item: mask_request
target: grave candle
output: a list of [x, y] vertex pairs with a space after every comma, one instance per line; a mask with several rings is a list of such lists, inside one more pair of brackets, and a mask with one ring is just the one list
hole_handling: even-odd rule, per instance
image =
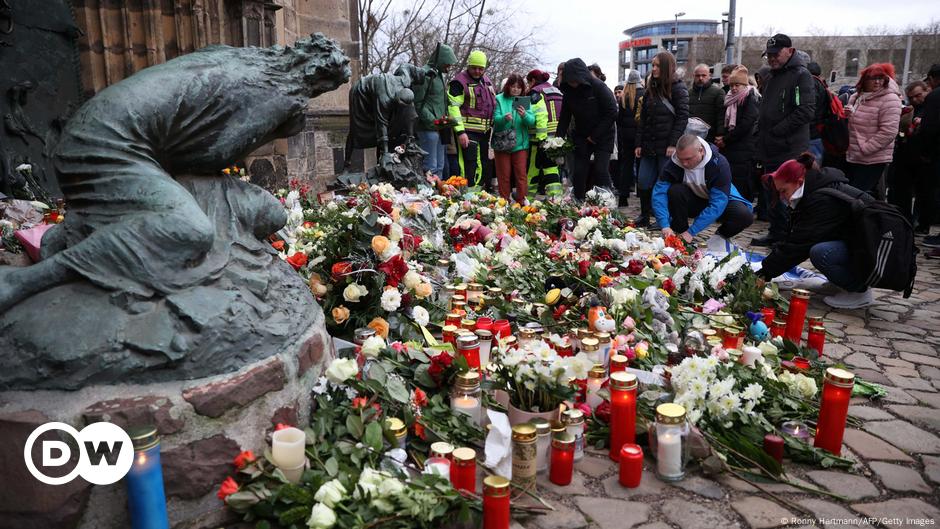
[[773, 457], [778, 463], [782, 463], [784, 452], [784, 439], [774, 434], [768, 434], [764, 436], [763, 447], [765, 452]]
[[510, 521], [510, 481], [504, 477], [493, 475], [484, 479], [483, 512], [483, 529], [509, 529]]
[[426, 460], [425, 465], [424, 474], [434, 474], [444, 478], [450, 478], [451, 472], [451, 460], [441, 457], [431, 457]]
[[636, 375], [623, 371], [611, 373], [609, 387], [611, 400], [610, 413], [610, 444], [609, 457], [616, 462], [620, 456], [621, 448], [626, 444], [635, 444], [636, 416], [636, 394], [638, 383]]
[[763, 321], [769, 328], [772, 324], [774, 320], [775, 316], [775, 309], [772, 307], [765, 307], [761, 309]]
[[666, 403], [657, 407], [656, 433], [657, 437], [657, 473], [660, 478], [666, 481], [676, 481], [684, 478], [685, 454], [687, 447], [687, 428], [685, 422], [685, 407], [672, 403]]
[[625, 487], [632, 488], [638, 487], [641, 481], [643, 462], [643, 452], [641, 446], [634, 444], [626, 444], [622, 446], [619, 456], [619, 476], [618, 480], [621, 485]]
[[842, 442], [851, 394], [854, 383], [854, 374], [838, 368], [828, 368], [825, 375], [821, 399], [822, 400], [817, 424], [814, 446], [828, 451], [836, 455], [840, 455]]
[[586, 392], [586, 403], [593, 410], [603, 402], [603, 398], [598, 394], [605, 380], [606, 372], [603, 365], [599, 364], [595, 364], [595, 366], [589, 371], [588, 376]]
[[160, 441], [156, 428], [150, 426], [140, 428], [130, 429], [129, 434], [133, 443], [134, 461], [126, 477], [129, 512], [132, 529], [169, 529], [166, 501], [160, 457]]
[[475, 493], [476, 487], [476, 461], [475, 463], [476, 452], [471, 448], [464, 447], [453, 450], [453, 462], [450, 467], [450, 475], [451, 481], [455, 489]]
[[628, 363], [628, 359], [625, 355], [615, 354], [610, 357], [610, 364], [609, 369], [611, 374], [616, 372], [625, 371], [627, 368]]
[[817, 351], [819, 357], [822, 357], [824, 348], [826, 334], [825, 329], [821, 324], [817, 326], [811, 326], [808, 333], [807, 342], [808, 347]]
[[551, 446], [550, 481], [555, 484], [563, 486], [571, 484], [573, 472], [575, 438], [571, 434], [564, 432], [554, 437], [551, 442]]
[[798, 345], [800, 344], [802, 333], [810, 296], [810, 292], [803, 289], [793, 289], [791, 296], [790, 305], [788, 311], [787, 321], [785, 335], [786, 338]]
[[780, 428], [782, 432], [805, 442], [811, 435], [809, 427], [804, 423], [800, 421], [787, 421], [782, 424]]

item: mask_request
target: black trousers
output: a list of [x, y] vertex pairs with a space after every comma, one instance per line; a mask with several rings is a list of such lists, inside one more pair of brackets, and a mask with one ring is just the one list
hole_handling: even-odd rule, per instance
[[[695, 218], [708, 206], [709, 201], [698, 196], [685, 183], [676, 183], [671, 185], [667, 193], [670, 216], [670, 227], [677, 235], [689, 230], [689, 218]], [[719, 227], [716, 232], [724, 238], [730, 238], [742, 231], [753, 223], [754, 215], [748, 206], [739, 200], [730, 199], [724, 212], [717, 220]]]
[[572, 179], [572, 183], [574, 194], [577, 199], [582, 200], [586, 194], [589, 177], [593, 186], [611, 188], [612, 186], [609, 170], [611, 152], [601, 150], [594, 144], [586, 141], [575, 143], [574, 156], [574, 165]]
[[[915, 219], [913, 214], [917, 212], [917, 226], [922, 227], [929, 227], [934, 214], [936, 205], [933, 200], [932, 177], [929, 164], [920, 160], [917, 155], [910, 156], [897, 156], [889, 166], [887, 175], [888, 187], [888, 202], [898, 207], [903, 214], [913, 223]], [[912, 204], [916, 198], [916, 205], [912, 208]]]
[[850, 184], [858, 189], [866, 192], [879, 199], [883, 198], [878, 191], [877, 187], [887, 165], [886, 163], [868, 164], [860, 164], [847, 162], [845, 174], [849, 180]]
[[632, 145], [618, 146], [618, 159], [610, 164], [615, 167], [612, 176], [612, 180], [621, 197], [629, 197], [632, 190], [635, 184], [635, 162], [634, 149]]
[[754, 186], [754, 182], [752, 176], [755, 171], [753, 160], [743, 160], [729, 161], [732, 173], [732, 182], [743, 197], [750, 202], [754, 200], [757, 190]]

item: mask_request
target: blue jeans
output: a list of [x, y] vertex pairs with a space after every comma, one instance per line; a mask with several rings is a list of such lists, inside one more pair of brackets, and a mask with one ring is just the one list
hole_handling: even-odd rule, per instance
[[664, 167], [669, 160], [668, 156], [662, 155], [657, 155], [653, 156], [641, 156], [637, 178], [637, 186], [639, 190], [651, 190], [661, 174]]
[[815, 139], [811, 139], [809, 143], [809, 152], [813, 154], [817, 162], [821, 167], [823, 158], [824, 151], [823, 142], [821, 138], [817, 138]]
[[420, 130], [417, 132], [419, 143], [421, 148], [428, 153], [424, 160], [424, 169], [439, 177], [444, 177], [443, 171], [445, 160], [445, 150], [439, 131], [432, 131]]
[[850, 292], [864, 292], [867, 288], [858, 277], [853, 267], [851, 254], [847, 245], [843, 240], [823, 242], [816, 244], [810, 249], [810, 259], [813, 265], [823, 274], [827, 277], [830, 282]]

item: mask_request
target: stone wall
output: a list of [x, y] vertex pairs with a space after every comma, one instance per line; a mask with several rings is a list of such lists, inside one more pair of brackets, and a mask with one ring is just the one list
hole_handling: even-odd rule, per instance
[[[156, 424], [162, 438], [161, 454], [171, 527], [178, 529], [209, 529], [228, 524], [235, 518], [215, 495], [225, 477], [234, 474], [233, 459], [242, 449], [261, 454], [276, 423], [297, 424], [308, 421], [310, 410], [310, 391], [320, 374], [322, 364], [333, 355], [332, 341], [319, 321], [292, 347], [282, 353], [250, 365], [234, 373], [192, 381], [135, 385], [91, 386], [75, 392], [55, 391], [23, 391], [0, 393], [0, 474], [9, 486], [0, 498], [0, 529], [34, 527], [49, 529], [123, 529], [129, 527], [124, 481], [108, 486], [93, 486], [79, 478], [69, 484], [55, 487], [42, 484], [29, 475], [23, 461], [24, 440], [38, 425], [51, 421], [67, 422], [79, 430], [91, 422], [108, 421], [124, 427], [146, 424]], [[40, 461], [39, 442], [33, 448], [34, 461]], [[66, 465], [62, 474], [75, 466]]]

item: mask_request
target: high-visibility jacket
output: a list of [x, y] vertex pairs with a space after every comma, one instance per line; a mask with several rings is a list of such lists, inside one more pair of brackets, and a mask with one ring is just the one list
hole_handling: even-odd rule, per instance
[[557, 129], [562, 107], [562, 103], [563, 93], [556, 87], [546, 82], [535, 86], [530, 91], [540, 94], [545, 103], [547, 114], [547, 134], [551, 136], [557, 135]]
[[538, 93], [531, 94], [531, 102], [530, 106], [531, 110], [535, 116], [535, 122], [533, 126], [529, 127], [529, 135], [533, 144], [543, 141], [548, 138], [548, 110], [544, 98]]
[[490, 130], [492, 123], [492, 117], [495, 106], [495, 94], [490, 79], [485, 75], [478, 79], [473, 78], [464, 70], [450, 82], [448, 94], [449, 107], [448, 114], [455, 122], [454, 131], [458, 134], [465, 131], [471, 131], [484, 133]]

